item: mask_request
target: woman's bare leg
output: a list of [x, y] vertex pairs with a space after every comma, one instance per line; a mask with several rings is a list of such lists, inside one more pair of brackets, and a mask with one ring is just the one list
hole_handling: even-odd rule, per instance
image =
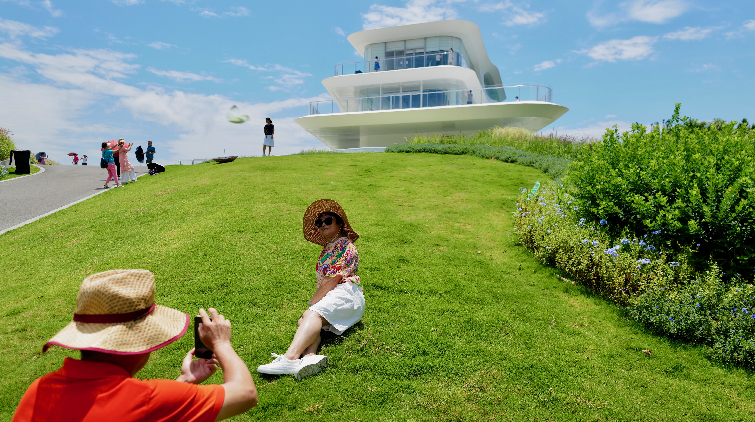
[[321, 342], [321, 336], [318, 336], [314, 343], [313, 343], [308, 347], [305, 350], [302, 354], [302, 357], [312, 356], [317, 354], [317, 351]]
[[299, 322], [299, 326], [291, 344], [284, 356], [290, 360], [298, 359], [303, 353], [316, 343], [315, 349], [319, 346], [320, 334], [323, 324], [328, 323], [320, 314], [310, 310], [306, 310]]

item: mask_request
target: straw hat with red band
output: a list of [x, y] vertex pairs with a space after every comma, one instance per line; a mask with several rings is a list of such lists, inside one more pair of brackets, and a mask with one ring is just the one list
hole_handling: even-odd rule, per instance
[[303, 233], [306, 240], [317, 244], [323, 246], [327, 245], [327, 240], [321, 235], [320, 230], [316, 227], [314, 223], [322, 213], [328, 212], [336, 214], [343, 220], [342, 235], [347, 237], [354, 243], [359, 237], [358, 233], [350, 226], [346, 215], [343, 209], [336, 201], [329, 199], [321, 199], [312, 203], [306, 211], [303, 220]]
[[113, 270], [91, 275], [82, 282], [77, 299], [77, 305], [72, 322], [63, 329], [44, 345], [43, 352], [53, 345], [79, 350], [86, 350], [125, 355], [147, 353], [165, 346], [180, 338], [187, 331], [190, 320], [189, 315], [182, 312], [155, 304], [155, 284], [154, 275], [146, 270], [128, 269], [130, 270]]

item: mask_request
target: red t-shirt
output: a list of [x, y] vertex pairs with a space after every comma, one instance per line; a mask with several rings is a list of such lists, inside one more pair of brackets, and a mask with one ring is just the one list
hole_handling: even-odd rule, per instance
[[89, 362], [66, 358], [63, 367], [34, 381], [24, 395], [13, 417], [13, 422], [40, 421], [58, 422], [72, 421], [215, 421], [224, 403], [225, 389], [219, 385], [202, 386], [169, 380], [150, 380], [144, 381], [131, 377], [127, 371], [116, 365], [107, 363]]

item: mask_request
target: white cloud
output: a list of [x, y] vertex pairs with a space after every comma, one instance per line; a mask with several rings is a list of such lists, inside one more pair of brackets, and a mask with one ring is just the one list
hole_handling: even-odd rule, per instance
[[478, 11], [485, 12], [494, 12], [498, 11], [505, 12], [504, 21], [503, 23], [508, 26], [523, 25], [535, 25], [544, 22], [546, 16], [542, 13], [529, 11], [512, 3], [510, 0], [507, 0], [503, 2], [488, 4], [484, 4], [478, 7]]
[[268, 86], [267, 89], [274, 91], [286, 89], [290, 89], [297, 85], [303, 84], [306, 77], [312, 76], [312, 74], [292, 69], [278, 64], [269, 64], [262, 66], [250, 65], [246, 60], [236, 59], [227, 59], [225, 62], [257, 71], [270, 72], [277, 72], [279, 76], [268, 76], [262, 78], [273, 81], [279, 85]]
[[437, 6], [438, 0], [407, 0], [405, 7], [394, 7], [374, 4], [370, 6], [369, 12], [361, 15], [363, 19], [363, 29], [367, 30], [372, 29], [437, 21], [457, 18], [457, 14], [456, 10], [449, 6], [449, 2]]
[[129, 6], [136, 5], [142, 3], [142, 1], [140, 0], [110, 0], [115, 4], [121, 6]]
[[[0, 73], [0, 91], [4, 95], [0, 108], [3, 124], [14, 131], [16, 144], [35, 151], [45, 151], [59, 161], [71, 150], [97, 157], [101, 140], [126, 135], [131, 139], [155, 140], [163, 165], [180, 159], [205, 158], [221, 155], [224, 148], [233, 155], [258, 155], [260, 143], [249, 143], [250, 125], [237, 125], [227, 122], [225, 114], [234, 103], [261, 128], [267, 115], [272, 117], [281, 136], [275, 154], [292, 153], [311, 148], [322, 148], [323, 144], [298, 126], [291, 117], [275, 118], [280, 113], [304, 110], [309, 102], [325, 98], [294, 98], [282, 101], [252, 104], [237, 101], [218, 95], [193, 94], [177, 90], [167, 91], [159, 87], [139, 88], [112, 79], [133, 72], [139, 65], [128, 63], [136, 56], [115, 51], [74, 49], [56, 55], [37, 53], [9, 43], [0, 43], [0, 57], [31, 67], [47, 81], [32, 83], [12, 74]], [[164, 128], [168, 134], [158, 138], [148, 125], [153, 123]], [[124, 124], [124, 112], [135, 120], [134, 124]], [[211, 142], [207, 139], [223, 139], [222, 144]]]
[[59, 17], [63, 15], [63, 14], [62, 10], [58, 9], [54, 9], [54, 8], [50, 0], [44, 0], [39, 3], [54, 17]]
[[716, 28], [687, 27], [683, 28], [685, 29], [679, 31], [665, 34], [662, 38], [673, 40], [700, 40], [705, 38], [713, 32]]
[[146, 70], [158, 76], [163, 76], [177, 81], [178, 82], [187, 82], [210, 81], [218, 83], [223, 81], [222, 80], [211, 76], [205, 75], [201, 75], [193, 73], [187, 72], [183, 72], [171, 70], [165, 71], [158, 70], [150, 67]]
[[335, 31], [338, 35], [342, 36], [346, 36], [346, 35], [342, 28], [339, 27], [335, 27]]
[[602, 61], [615, 62], [618, 60], [639, 60], [647, 58], [653, 51], [653, 44], [658, 41], [658, 37], [641, 36], [637, 36], [627, 40], [612, 40], [595, 46], [590, 49], [577, 51], [577, 53], [585, 54], [597, 61]]
[[200, 15], [201, 16], [206, 18], [219, 17], [216, 13], [206, 10], [205, 10], [201, 12]]
[[556, 66], [562, 62], [562, 59], [556, 59], [558, 60], [550, 61], [545, 61], [539, 64], [534, 66], [534, 71], [537, 71], [536, 72], [551, 68]]
[[610, 119], [615, 118], [618, 116], [614, 114], [610, 114], [605, 116], [605, 119]]
[[733, 38], [741, 36], [748, 32], [755, 31], [755, 20], [749, 20], [744, 22], [742, 26], [737, 30], [726, 33], [727, 38]]
[[711, 71], [717, 71], [721, 70], [720, 66], [719, 66], [715, 64], [704, 64], [700, 66], [694, 66], [693, 68], [689, 69], [690, 72], [697, 73]]
[[239, 17], [248, 16], [250, 12], [247, 8], [241, 6], [237, 6], [235, 7], [231, 7], [231, 11], [229, 12], [224, 12], [223, 14], [227, 16], [235, 17]]
[[58, 28], [47, 26], [40, 28], [21, 22], [0, 18], [0, 33], [6, 33], [10, 39], [14, 39], [20, 36], [29, 36], [35, 38], [45, 38], [53, 36], [59, 32]]
[[156, 41], [146, 45], [148, 46], [155, 49], [159, 50], [163, 50], [168, 49], [172, 47], [176, 47], [175, 45], [159, 41]]
[[619, 10], [611, 13], [601, 15], [596, 9], [603, 2], [598, 2], [594, 8], [587, 13], [588, 21], [594, 26], [600, 28], [617, 24], [622, 22], [634, 20], [648, 23], [661, 24], [666, 22], [686, 12], [690, 7], [687, 1], [683, 0], [631, 0], [619, 4]]

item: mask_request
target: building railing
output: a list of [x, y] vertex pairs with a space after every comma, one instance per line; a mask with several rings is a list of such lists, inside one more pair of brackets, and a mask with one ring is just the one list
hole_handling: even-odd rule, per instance
[[[388, 57], [379, 59], [380, 71], [400, 70], [404, 69], [428, 67], [447, 65], [457, 66], [469, 68], [462, 55], [458, 52], [441, 51], [437, 52], [417, 54], [394, 57]], [[335, 75], [355, 74], [376, 72], [374, 59], [364, 61], [340, 63], [335, 66]]]
[[474, 89], [436, 91], [387, 93], [379, 96], [342, 98], [340, 104], [334, 100], [310, 102], [309, 115], [324, 114], [422, 108], [462, 105], [470, 105], [491, 103], [524, 101], [551, 102], [552, 96], [552, 91], [549, 87], [537, 85], [516, 85], [512, 86], [491, 86]]

